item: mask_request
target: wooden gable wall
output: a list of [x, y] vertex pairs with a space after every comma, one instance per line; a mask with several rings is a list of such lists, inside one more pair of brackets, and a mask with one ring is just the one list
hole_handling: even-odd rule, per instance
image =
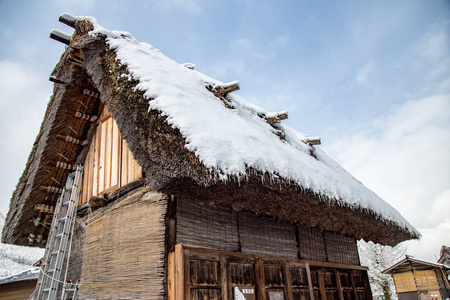
[[111, 192], [132, 182], [142, 177], [142, 167], [137, 163], [127, 145], [126, 141], [122, 139], [116, 123], [108, 111], [105, 107], [96, 124], [96, 129], [91, 141], [89, 150], [84, 161], [84, 171], [79, 203], [80, 205], [89, 201], [91, 196], [97, 196]]

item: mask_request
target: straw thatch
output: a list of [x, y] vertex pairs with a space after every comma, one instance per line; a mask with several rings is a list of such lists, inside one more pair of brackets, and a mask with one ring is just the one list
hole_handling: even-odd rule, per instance
[[[142, 167], [146, 175], [146, 183], [156, 190], [201, 204], [206, 203], [215, 205], [226, 204], [231, 206], [236, 210], [249, 210], [292, 222], [342, 233], [357, 238], [362, 238], [384, 244], [393, 245], [407, 239], [418, 238], [418, 234], [410, 231], [374, 213], [340, 203], [279, 177], [274, 180], [274, 174], [260, 173], [248, 167], [245, 183], [232, 177], [226, 182], [218, 180], [185, 145], [185, 140], [179, 130], [169, 125], [165, 117], [158, 110], [148, 110], [148, 101], [139, 90], [135, 89], [137, 82], [122, 76], [128, 73], [126, 67], [117, 60], [114, 50], [110, 50], [103, 36], [91, 36], [86, 32], [93, 28], [88, 21], [78, 21], [72, 41], [53, 72], [56, 77], [74, 85], [86, 87], [100, 92], [101, 103], [95, 100], [91, 101], [86, 113], [96, 115], [104, 103], [117, 122], [121, 135], [126, 141], [136, 160]], [[46, 193], [38, 189], [40, 185], [49, 185], [47, 162], [57, 156], [60, 142], [53, 137], [67, 128], [68, 120], [63, 111], [67, 108], [72, 108], [83, 94], [69, 85], [57, 84], [49, 104], [45, 118], [23, 175], [13, 195], [2, 238], [4, 242], [27, 245], [27, 234], [33, 230], [33, 224], [29, 221], [35, 217], [34, 204], [44, 202]], [[67, 60], [71, 51], [78, 51], [84, 63], [83, 67], [74, 65]], [[73, 161], [82, 162], [84, 153], [82, 146], [75, 146], [72, 154]], [[89, 140], [89, 126], [83, 125], [81, 129], [82, 135]]]

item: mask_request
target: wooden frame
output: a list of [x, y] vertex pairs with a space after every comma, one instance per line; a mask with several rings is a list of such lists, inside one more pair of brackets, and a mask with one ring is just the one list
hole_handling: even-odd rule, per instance
[[[255, 300], [270, 300], [269, 295], [271, 291], [282, 292], [285, 300], [306, 299], [318, 299], [327, 300], [327, 290], [336, 296], [332, 299], [345, 299], [340, 276], [341, 272], [347, 275], [345, 290], [347, 296], [350, 290], [352, 299], [372, 299], [368, 283], [367, 268], [360, 266], [280, 258], [195, 248], [186, 248], [179, 244], [168, 255], [168, 299], [179, 300], [216, 299], [233, 300], [233, 286], [247, 286], [255, 289]], [[291, 273], [296, 269], [302, 269], [302, 274], [306, 274], [308, 286], [298, 286], [298, 274]], [[333, 286], [326, 286], [324, 279], [324, 271], [334, 276]], [[363, 287], [360, 282], [358, 287], [354, 279], [355, 271], [363, 282]], [[314, 287], [311, 275], [312, 269], [318, 281], [318, 286]], [[237, 275], [241, 279], [245, 277], [244, 281], [236, 281]], [[292, 275], [296, 277], [294, 287]], [[236, 270], [242, 273], [236, 275]], [[296, 290], [296, 297], [293, 296]]]

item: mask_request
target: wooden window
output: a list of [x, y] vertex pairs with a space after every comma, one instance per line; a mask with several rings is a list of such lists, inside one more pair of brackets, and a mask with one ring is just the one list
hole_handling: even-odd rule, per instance
[[[216, 299], [231, 300], [235, 299], [258, 300], [275, 300], [282, 299], [293, 300], [314, 299], [321, 300], [372, 299], [366, 270], [362, 267], [348, 265], [349, 269], [343, 268], [343, 264], [319, 263], [314, 266], [299, 260], [272, 257], [197, 248], [185, 248], [179, 243], [168, 256], [168, 299], [184, 300], [195, 299]], [[235, 293], [240, 296], [235, 298]]]
[[128, 147], [126, 141], [122, 139], [116, 122], [105, 108], [97, 122], [97, 128], [93, 136], [84, 162], [83, 183], [82, 182], [79, 204], [87, 202], [91, 196], [98, 196], [123, 186], [136, 180], [142, 177], [142, 167], [137, 163]]

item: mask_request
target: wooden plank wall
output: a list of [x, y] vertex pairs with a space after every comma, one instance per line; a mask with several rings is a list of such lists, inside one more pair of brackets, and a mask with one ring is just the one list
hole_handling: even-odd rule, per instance
[[5, 300], [23, 300], [29, 298], [33, 292], [36, 286], [37, 279], [35, 280], [31, 280], [15, 282], [8, 283], [0, 285], [0, 299]]
[[80, 205], [87, 202], [91, 196], [96, 196], [109, 192], [126, 185], [142, 177], [142, 169], [133, 156], [127, 145], [125, 140], [122, 139], [116, 123], [105, 107], [96, 125], [97, 127], [89, 147], [90, 147], [84, 162], [84, 170], [79, 203]]

